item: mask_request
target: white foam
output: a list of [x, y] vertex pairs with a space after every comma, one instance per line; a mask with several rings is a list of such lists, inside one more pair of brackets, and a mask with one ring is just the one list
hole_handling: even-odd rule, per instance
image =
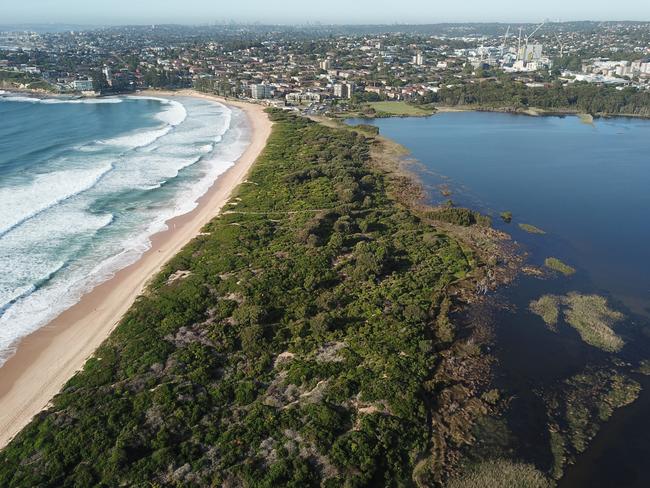
[[[78, 300], [78, 296], [68, 295], [69, 290], [88, 277], [86, 269], [70, 261], [95, 233], [111, 224], [113, 215], [91, 215], [70, 203], [65, 210], [52, 210], [50, 215], [43, 215], [20, 226], [13, 232], [0, 239], [0, 265], [5, 269], [13, 269], [11, 274], [0, 275], [0, 366], [2, 362], [2, 355], [15, 341], [39, 328]], [[65, 275], [59, 279], [48, 281], [59, 274]], [[54, 255], [59, 259], [53, 260]]]
[[163, 103], [168, 106], [168, 107], [156, 116], [156, 118], [172, 126], [176, 126], [182, 123], [187, 117], [187, 112], [184, 106], [180, 103], [176, 101], [167, 101]]
[[147, 96], [128, 96], [127, 99], [142, 100], [150, 100], [157, 101], [164, 105], [169, 106], [155, 117], [156, 118], [172, 126], [176, 126], [182, 123], [187, 117], [187, 112], [184, 105], [177, 101], [164, 98]]
[[165, 107], [162, 111], [155, 115], [156, 119], [165, 123], [165, 126], [154, 130], [146, 131], [138, 130], [126, 135], [117, 137], [104, 141], [99, 141], [108, 144], [126, 147], [134, 149], [147, 147], [166, 135], [175, 127], [183, 123], [187, 117], [187, 112], [184, 106], [180, 103], [176, 101], [151, 97], [127, 97], [133, 99], [146, 99], [159, 101]]
[[[51, 98], [39, 98], [16, 95], [3, 96], [3, 99], [7, 101], [44, 104], [115, 104], [122, 103], [122, 98], [97, 98], [75, 99]], [[1, 95], [7, 94], [6, 92], [0, 93], [0, 94]]]
[[0, 206], [3, 210], [0, 214], [0, 237], [16, 226], [33, 217], [43, 211], [73, 196], [86, 191], [96, 185], [99, 180], [113, 168], [110, 164], [103, 164], [100, 168], [65, 170], [35, 176], [31, 181], [11, 185], [11, 182], [5, 181], [0, 189]]
[[[230, 109], [218, 103], [190, 101], [182, 121], [178, 123], [178, 130], [173, 130], [167, 125], [165, 134], [156, 135], [157, 144], [125, 153], [113, 161], [113, 170], [101, 178], [101, 182], [83, 195], [51, 208], [41, 215], [0, 238], [0, 255], [3, 243], [13, 235], [17, 242], [21, 240], [20, 232], [37, 231], [39, 220], [50, 223], [53, 227], [44, 224], [40, 230], [47, 234], [34, 235], [30, 245], [37, 249], [42, 238], [64, 242], [71, 237], [69, 231], [80, 228], [80, 237], [107, 229], [84, 251], [83, 258], [76, 258], [62, 269], [48, 282], [31, 293], [29, 289], [12, 289], [11, 304], [0, 317], [0, 366], [12, 352], [11, 347], [17, 340], [47, 323], [79, 300], [83, 294], [114, 275], [117, 271], [134, 262], [151, 246], [151, 236], [167, 228], [166, 221], [195, 209], [198, 200], [210, 187], [218, 177], [231, 167], [248, 145], [244, 114], [238, 111], [235, 124]], [[148, 190], [146, 200], [154, 203], [133, 204], [133, 208], [112, 223], [104, 216], [89, 215], [86, 208], [91, 202], [118, 194], [124, 194], [134, 188]], [[32, 256], [23, 266], [35, 275], [47, 275], [48, 253], [54, 251], [45, 249], [43, 256]], [[121, 141], [130, 147], [140, 147], [154, 136], [146, 132], [140, 140], [135, 133], [123, 137], [135, 137]], [[181, 112], [175, 107], [168, 112], [168, 123], [179, 121]], [[66, 222], [75, 222], [74, 227], [57, 237], [56, 229], [67, 229]], [[87, 157], [98, 158], [105, 156], [102, 151], [97, 154], [86, 153]], [[183, 178], [175, 179], [182, 171], [190, 171]], [[114, 138], [107, 151], [116, 146]], [[77, 226], [78, 221], [84, 221], [86, 225]], [[166, 181], [171, 184], [159, 190]], [[31, 241], [23, 235], [24, 243]], [[83, 237], [72, 242], [85, 241]], [[24, 252], [16, 247], [18, 255]]]
[[144, 131], [140, 130], [123, 136], [120, 136], [99, 142], [105, 144], [109, 144], [115, 146], [120, 146], [132, 149], [135, 149], [148, 146], [152, 144], [156, 141], [170, 132], [172, 126], [167, 126], [156, 130]]

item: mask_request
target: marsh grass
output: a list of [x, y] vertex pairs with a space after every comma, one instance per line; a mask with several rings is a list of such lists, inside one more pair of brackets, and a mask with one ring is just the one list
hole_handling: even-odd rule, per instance
[[607, 301], [604, 297], [596, 295], [583, 295], [576, 293], [571, 293], [565, 298], [568, 308], [565, 312], [565, 320], [578, 331], [583, 341], [593, 346], [609, 352], [619, 352], [624, 345], [624, 341], [613, 331], [612, 326], [624, 318], [623, 314], [608, 307]]
[[614, 331], [612, 327], [624, 318], [623, 314], [608, 307], [606, 298], [596, 295], [584, 295], [573, 292], [565, 296], [545, 295], [539, 299], [530, 303], [529, 308], [532, 312], [540, 316], [549, 327], [554, 331], [559, 318], [560, 309], [564, 308], [564, 320], [576, 330], [584, 342], [607, 352], [617, 352], [621, 350], [625, 343]]
[[576, 273], [576, 269], [566, 264], [557, 258], [553, 257], [550, 257], [545, 259], [545, 266], [553, 270], [561, 273], [566, 276], [570, 276]]
[[533, 225], [524, 223], [520, 223], [519, 226], [521, 229], [529, 233], [534, 234], [542, 235], [547, 233], [545, 231]]
[[537, 300], [530, 303], [529, 309], [534, 313], [540, 316], [549, 327], [555, 330], [558, 322], [559, 317], [560, 297], [553, 295], [545, 295]]
[[552, 485], [548, 478], [539, 471], [533, 465], [521, 463], [517, 463], [502, 459], [495, 459], [497, 460], [486, 461], [470, 467], [465, 473], [458, 477], [453, 479], [447, 484], [447, 488], [550, 488]]
[[613, 369], [588, 369], [565, 380], [558, 391], [548, 397], [550, 445], [554, 460], [551, 470], [552, 478], [560, 479], [565, 465], [574, 460], [576, 455], [584, 451], [593, 437], [597, 434], [602, 423], [610, 419], [616, 409], [629, 405], [637, 399], [641, 388], [639, 383]]
[[650, 360], [643, 360], [639, 363], [639, 367], [635, 371], [646, 376], [650, 376]]

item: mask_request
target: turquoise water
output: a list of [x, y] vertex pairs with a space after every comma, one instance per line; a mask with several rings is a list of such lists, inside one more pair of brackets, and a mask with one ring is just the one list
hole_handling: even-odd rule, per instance
[[[639, 360], [650, 358], [650, 226], [647, 214], [650, 204], [650, 121], [630, 119], [597, 120], [593, 125], [581, 123], [577, 117], [528, 117], [501, 113], [443, 113], [429, 118], [381, 119], [372, 121], [384, 135], [408, 147], [417, 162], [412, 166], [422, 179], [430, 202], [441, 202], [450, 198], [456, 203], [492, 214], [495, 227], [510, 233], [528, 255], [528, 262], [541, 265], [546, 257], [555, 256], [577, 268], [576, 275], [543, 280], [521, 275], [512, 286], [500, 289], [493, 305], [487, 304], [458, 319], [471, 321], [475, 314], [493, 318], [496, 338], [492, 351], [498, 359], [494, 384], [512, 398], [506, 417], [513, 436], [512, 447], [519, 458], [548, 472], [553, 462], [549, 447], [546, 407], [539, 391], [556, 388], [563, 380], [583, 371], [587, 364], [612, 368], [611, 356], [583, 343], [574, 330], [566, 326], [555, 333], [549, 331], [540, 318], [528, 311], [528, 303], [546, 293], [563, 294], [573, 291], [606, 295], [612, 305], [627, 317], [616, 329], [627, 343], [619, 355], [619, 367], [643, 385], [641, 396], [633, 405], [617, 410], [573, 466], [568, 466], [561, 488], [650, 487], [647, 459], [650, 452], [650, 379], [632, 371]], [[518, 228], [517, 223], [530, 223], [547, 231], [546, 236], [531, 235]], [[514, 223], [504, 224], [499, 217], [501, 211], [512, 211]], [[451, 197], [442, 196], [442, 189], [452, 191]], [[510, 304], [505, 310], [497, 304]]]
[[39, 100], [23, 97], [1, 96], [0, 101], [0, 267], [6, 271], [0, 275], [0, 364], [7, 358], [18, 339], [41, 326], [79, 300], [82, 294], [134, 261], [149, 247], [151, 235], [165, 228], [165, 221], [191, 210], [217, 177], [229, 168], [247, 146], [249, 138], [245, 116], [242, 112], [211, 101], [188, 98], [163, 99], [135, 97], [83, 100]]

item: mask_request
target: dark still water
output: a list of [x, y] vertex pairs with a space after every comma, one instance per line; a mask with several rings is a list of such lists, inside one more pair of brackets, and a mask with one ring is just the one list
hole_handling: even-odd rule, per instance
[[426, 168], [448, 179], [425, 173], [422, 179], [431, 185], [448, 183], [452, 192], [451, 198], [454, 202], [475, 207], [497, 216], [502, 211], [511, 211], [516, 222], [530, 223], [545, 230], [550, 236], [564, 240], [564, 257], [577, 268], [587, 270], [595, 285], [609, 291], [636, 311], [650, 314], [650, 193], [650, 121], [630, 119], [597, 120], [593, 125], [581, 123], [577, 117], [533, 117], [509, 114], [468, 112], [442, 114], [428, 118], [382, 119], [374, 121], [382, 134], [406, 146]]
[[[370, 123], [379, 127], [381, 133], [408, 148], [432, 202], [451, 201], [492, 215], [494, 226], [506, 231], [529, 253], [528, 263], [542, 265], [546, 257], [556, 257], [578, 269], [576, 275], [542, 280], [522, 275], [512, 286], [499, 292], [500, 299], [512, 305], [506, 310], [491, 310], [496, 326], [497, 386], [514, 397], [509, 413], [509, 426], [517, 438], [515, 449], [518, 457], [548, 472], [553, 462], [549, 447], [548, 420], [540, 389], [555, 388], [568, 378], [584, 371], [587, 366], [611, 367], [614, 356], [584, 343], [570, 326], [551, 333], [539, 317], [528, 311], [529, 302], [545, 294], [564, 294], [574, 291], [606, 296], [611, 306], [627, 316], [619, 329], [627, 344], [618, 356], [617, 367], [643, 385], [641, 396], [633, 405], [617, 410], [574, 465], [567, 467], [560, 487], [650, 487], [650, 409], [650, 379], [631, 372], [629, 365], [650, 357], [649, 327], [650, 310], [650, 121], [630, 119], [597, 120], [594, 124], [583, 124], [578, 117], [535, 117], [495, 113], [444, 113], [428, 118], [376, 119]], [[517, 226], [523, 222], [544, 229], [545, 235], [527, 234]], [[505, 225], [498, 216], [502, 211], [512, 211], [513, 222]]]

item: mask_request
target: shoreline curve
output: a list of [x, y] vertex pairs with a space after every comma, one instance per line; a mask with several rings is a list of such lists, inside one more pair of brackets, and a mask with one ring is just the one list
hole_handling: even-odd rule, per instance
[[206, 193], [197, 200], [197, 206], [190, 212], [170, 219], [166, 222], [168, 229], [150, 236], [151, 247], [134, 263], [120, 270], [110, 279], [98, 285], [82, 296], [79, 302], [66, 310], [48, 324], [25, 337], [18, 343], [16, 351], [0, 369], [0, 450], [46, 406], [74, 374], [81, 369], [87, 360], [111, 333], [153, 276], [188, 243], [199, 234], [204, 225], [217, 216], [235, 189], [244, 181], [256, 159], [265, 147], [272, 125], [262, 106], [230, 100], [189, 90], [175, 91], [143, 91], [137, 95], [174, 96], [187, 96], [215, 101], [242, 109], [248, 118], [251, 136], [250, 144], [235, 164], [217, 178]]

